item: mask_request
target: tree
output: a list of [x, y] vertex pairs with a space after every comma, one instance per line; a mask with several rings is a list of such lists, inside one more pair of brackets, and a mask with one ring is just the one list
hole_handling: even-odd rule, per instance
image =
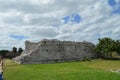
[[116, 40], [115, 44], [115, 48], [116, 52], [120, 55], [120, 40]]
[[104, 37], [106, 38], [99, 39], [99, 43], [97, 44], [95, 49], [97, 53], [100, 53], [100, 56], [104, 57], [108, 57], [112, 58], [112, 52], [115, 51], [115, 45], [116, 47], [115, 42], [115, 41], [110, 38]]
[[6, 53], [10, 52], [8, 51], [10, 50], [0, 50], [0, 55], [4, 57], [6, 57]]
[[17, 53], [17, 48], [15, 47], [13, 47], [12, 51], [15, 53]]
[[12, 49], [11, 55], [12, 57], [16, 57], [17, 55], [17, 49], [18, 48], [14, 47]]
[[18, 50], [18, 55], [20, 55], [23, 51], [22, 47], [21, 49], [20, 47]]

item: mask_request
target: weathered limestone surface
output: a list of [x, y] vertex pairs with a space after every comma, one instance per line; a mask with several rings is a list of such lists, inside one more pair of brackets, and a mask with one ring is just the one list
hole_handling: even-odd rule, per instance
[[19, 56], [14, 59], [17, 62], [21, 64], [32, 64], [47, 63], [61, 62], [70, 61], [78, 61], [84, 59], [85, 57], [90, 58], [95, 58], [95, 54], [93, 49], [94, 49], [95, 46], [91, 43], [85, 42], [77, 42], [65, 41], [53, 40], [49, 40], [46, 39], [42, 40], [43, 41], [37, 43], [33, 43], [28, 41], [25, 42], [25, 49], [23, 53]]

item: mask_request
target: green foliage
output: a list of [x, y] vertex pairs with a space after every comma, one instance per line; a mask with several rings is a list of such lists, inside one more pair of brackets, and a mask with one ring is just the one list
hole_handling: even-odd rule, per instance
[[17, 52], [17, 48], [15, 47], [14, 47], [13, 46], [12, 51], [6, 50], [0, 50], [0, 55], [2, 55], [4, 59], [5, 58], [10, 58], [11, 59], [15, 57], [20, 55], [23, 51], [22, 47], [21, 49], [20, 47]]
[[23, 51], [23, 49], [21, 48], [18, 49], [18, 54], [20, 55]]
[[6, 53], [10, 52], [7, 50], [0, 50], [0, 55], [4, 57], [5, 57]]
[[106, 38], [99, 39], [99, 42], [96, 46], [95, 51], [98, 53], [100, 53], [99, 57], [100, 56], [101, 56], [105, 58], [112, 58], [112, 52], [117, 52], [119, 55], [120, 51], [120, 41], [116, 40], [117, 41], [110, 39], [112, 38], [110, 38], [104, 37]]
[[12, 51], [15, 53], [17, 53], [17, 48], [15, 47], [13, 47]]
[[83, 61], [90, 61], [92, 60], [88, 57], [84, 57]]
[[115, 48], [116, 52], [120, 55], [120, 40], [116, 40], [115, 45], [116, 45]]

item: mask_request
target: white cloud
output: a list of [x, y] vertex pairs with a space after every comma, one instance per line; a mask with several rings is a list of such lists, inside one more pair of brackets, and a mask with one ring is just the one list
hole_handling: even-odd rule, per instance
[[[0, 41], [0, 49], [10, 49], [14, 46], [21, 47], [19, 46], [24, 47], [24, 42], [25, 40], [36, 41], [40, 41], [40, 40], [45, 38], [54, 39], [56, 38], [62, 40], [82, 41], [84, 41], [84, 40], [96, 43], [98, 38], [105, 37], [110, 37], [114, 39], [120, 39], [120, 24], [119, 20], [120, 18], [120, 14], [115, 14], [111, 15], [112, 10], [113, 10], [111, 6], [109, 5], [107, 0], [0, 0], [0, 3], [2, 3], [0, 6], [0, 32], [1, 36]], [[81, 22], [76, 24], [64, 24], [62, 18], [72, 15], [72, 14], [76, 14], [80, 15], [81, 19]], [[21, 40], [14, 39], [9, 36], [10, 34], [27, 36], [27, 38], [20, 41]]]

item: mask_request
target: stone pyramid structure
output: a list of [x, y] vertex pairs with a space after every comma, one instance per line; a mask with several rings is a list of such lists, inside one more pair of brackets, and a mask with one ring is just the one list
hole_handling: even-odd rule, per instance
[[69, 61], [76, 61], [83, 60], [85, 58], [95, 58], [96, 56], [95, 57], [94, 46], [95, 48], [94, 44], [87, 42], [78, 42], [66, 41], [62, 41], [54, 39], [52, 40], [45, 39], [37, 43], [35, 43], [28, 41], [25, 42], [25, 49], [23, 53], [19, 56], [15, 58], [14, 57], [14, 61], [20, 64], [33, 64], [48, 63], [64, 62]]

